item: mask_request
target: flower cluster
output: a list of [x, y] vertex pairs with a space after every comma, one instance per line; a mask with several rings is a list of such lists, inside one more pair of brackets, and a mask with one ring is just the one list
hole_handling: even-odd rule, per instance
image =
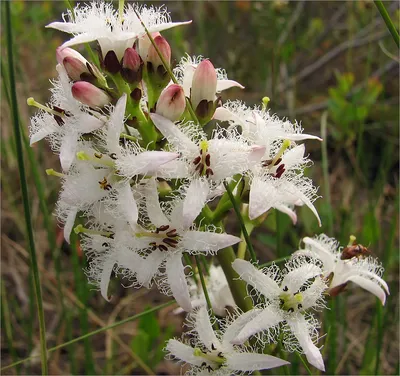
[[[317, 344], [320, 326], [315, 311], [325, 308], [324, 297], [340, 292], [351, 281], [370, 291], [384, 303], [388, 287], [381, 277], [383, 270], [378, 262], [349, 246], [341, 253], [335, 241], [322, 235], [314, 239], [304, 238], [305, 249], [297, 251], [281, 270], [275, 265], [260, 270], [256, 264], [235, 257], [231, 247], [242, 240], [225, 232], [224, 221], [231, 209], [239, 204], [248, 206], [244, 220], [253, 227], [262, 222], [263, 215], [273, 208], [287, 214], [296, 223], [296, 206], [306, 205], [321, 223], [313, 203], [317, 197], [317, 189], [303, 171], [311, 162], [301, 141], [308, 139], [322, 141], [319, 137], [303, 133], [302, 126], [271, 114], [264, 106], [248, 107], [240, 101], [222, 102], [220, 92], [233, 87], [244, 89], [242, 85], [228, 78], [226, 72], [202, 57], [184, 56], [175, 68], [171, 66], [172, 50], [160, 31], [191, 22], [172, 22], [166, 9], [127, 4], [117, 12], [110, 3], [101, 1], [79, 6], [64, 15], [64, 22], [52, 22], [48, 27], [72, 34], [72, 38], [56, 50], [58, 78], [52, 81], [51, 96], [46, 106], [29, 97], [28, 104], [39, 108], [39, 112], [31, 119], [30, 135], [31, 145], [46, 138], [54, 152], [58, 154], [62, 171], [47, 170], [47, 174], [59, 177], [62, 184], [56, 211], [68, 243], [72, 231], [80, 235], [81, 246], [88, 259], [87, 276], [106, 300], [110, 302], [110, 279], [115, 275], [132, 286], [149, 288], [154, 285], [164, 294], [173, 296], [180, 307], [174, 313], [188, 311], [192, 338], [184, 344], [172, 338], [165, 347], [170, 356], [191, 364], [190, 373], [237, 374], [281, 366], [288, 362], [264, 353], [266, 344], [281, 342], [286, 350], [304, 353], [309, 363], [324, 371], [324, 363]], [[235, 289], [238, 277], [246, 283], [254, 306], [245, 313], [238, 308], [240, 294]], [[89, 61], [71, 46], [98, 41], [98, 61]], [[207, 312], [207, 305], [219, 316], [226, 319], [218, 320]], [[193, 257], [204, 263], [192, 269]], [[221, 249], [233, 255], [229, 260], [221, 255]], [[202, 290], [197, 274], [209, 289]], [[216, 255], [221, 266], [215, 266], [211, 260]]]

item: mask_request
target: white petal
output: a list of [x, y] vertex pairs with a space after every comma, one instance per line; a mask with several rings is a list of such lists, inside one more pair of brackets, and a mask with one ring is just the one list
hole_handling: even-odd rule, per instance
[[231, 341], [234, 344], [242, 344], [251, 336], [260, 332], [268, 330], [279, 324], [283, 319], [280, 312], [276, 307], [268, 306], [262, 310], [261, 313], [252, 319], [244, 326], [235, 339]]
[[244, 89], [244, 86], [237, 82], [233, 80], [218, 80], [217, 83], [217, 87], [216, 92], [218, 93], [232, 87], [238, 87], [242, 89]]
[[232, 264], [233, 269], [238, 273], [241, 279], [245, 281], [252, 286], [261, 293], [267, 298], [273, 298], [279, 295], [281, 291], [279, 286], [273, 279], [266, 275], [255, 267], [249, 262], [241, 259], [236, 259]]
[[221, 121], [225, 121], [234, 122], [235, 124], [242, 125], [242, 127], [245, 123], [240, 117], [235, 115], [235, 114], [224, 107], [218, 107], [215, 112], [213, 118], [213, 119]]
[[110, 116], [108, 124], [107, 139], [107, 146], [110, 152], [118, 152], [120, 135], [122, 131], [124, 124], [125, 109], [127, 100], [127, 95], [124, 93], [118, 101], [113, 111]]
[[64, 237], [67, 243], [69, 244], [70, 242], [70, 235], [75, 222], [75, 220], [78, 210], [75, 208], [73, 208], [68, 211], [68, 213], [67, 218], [64, 225]]
[[297, 188], [296, 188], [294, 184], [290, 184], [289, 190], [291, 194], [295, 196], [305, 204], [313, 213], [316, 217], [318, 221], [318, 223], [320, 227], [322, 226], [320, 218], [318, 213], [315, 207], [309, 198], [304, 194]]
[[104, 125], [103, 121], [93, 116], [86, 113], [81, 113], [79, 116], [79, 122], [78, 126], [79, 132], [84, 133], [89, 133], [94, 131], [100, 128]]
[[189, 228], [193, 223], [193, 222], [200, 213], [204, 206], [206, 202], [207, 197], [209, 193], [209, 185], [207, 180], [203, 179], [193, 179], [188, 188], [186, 194], [183, 204], [183, 228]]
[[253, 309], [242, 314], [231, 323], [226, 329], [223, 335], [222, 342], [224, 349], [228, 349], [228, 352], [232, 347], [231, 342], [235, 339], [246, 324], [261, 313], [261, 309]]
[[204, 305], [196, 312], [195, 319], [195, 329], [198, 334], [200, 341], [205, 345], [207, 349], [212, 350], [212, 347], [219, 347], [219, 343], [220, 343], [215, 334], [211, 324], [207, 309]]
[[97, 39], [98, 38], [94, 35], [90, 33], [82, 33], [65, 42], [62, 46], [63, 48], [68, 47], [70, 47], [79, 44], [91, 42]]
[[188, 137], [171, 121], [157, 114], [153, 113], [150, 116], [154, 124], [167, 139], [169, 142], [177, 148], [182, 148], [182, 144], [183, 145], [193, 153], [197, 153], [198, 149], [197, 145]]
[[288, 286], [290, 293], [296, 293], [302, 285], [306, 283], [310, 279], [322, 274], [321, 268], [316, 265], [309, 263], [300, 266], [292, 270], [287, 274], [285, 276], [282, 281], [281, 286]]
[[106, 301], [110, 301], [110, 297], [108, 295], [108, 286], [110, 281], [111, 275], [115, 262], [113, 259], [108, 259], [104, 262], [101, 274], [100, 288], [101, 294]]
[[176, 358], [181, 360], [187, 363], [195, 365], [200, 367], [203, 362], [204, 362], [204, 358], [194, 355], [194, 350], [192, 347], [182, 343], [174, 339], [170, 339], [167, 344], [166, 349], [167, 352]]
[[151, 223], [158, 227], [169, 224], [169, 222], [162, 210], [160, 206], [156, 180], [154, 179], [150, 179], [147, 185], [146, 194], [146, 205], [147, 213], [150, 219]]
[[211, 253], [215, 253], [220, 249], [233, 245], [241, 241], [239, 237], [227, 234], [214, 233], [205, 231], [187, 231], [181, 239], [180, 246], [187, 250], [195, 252]]
[[176, 159], [164, 164], [163, 164], [159, 167], [156, 175], [159, 177], [167, 179], [173, 179], [186, 178], [190, 176], [188, 165], [185, 161]]
[[299, 314], [295, 320], [286, 320], [291, 329], [295, 337], [298, 339], [299, 343], [303, 350], [309, 363], [321, 371], [325, 371], [324, 361], [321, 354], [319, 350], [313, 343], [310, 337], [308, 327], [306, 320], [303, 315]]
[[291, 209], [287, 206], [282, 204], [275, 205], [275, 208], [281, 212], [287, 214], [290, 218], [292, 221], [292, 222], [294, 226], [297, 222], [297, 216], [295, 211]]
[[180, 22], [171, 22], [158, 24], [151, 26], [148, 27], [148, 31], [151, 33], [155, 32], [159, 32], [165, 30], [178, 26], [190, 24], [192, 23], [191, 19], [190, 21]]
[[362, 270], [358, 270], [358, 271], [362, 277], [368, 277], [374, 280], [374, 282], [376, 282], [380, 284], [384, 289], [388, 295], [390, 295], [389, 288], [386, 282], [380, 277], [376, 274], [370, 271], [364, 270], [360, 269]]
[[308, 134], [300, 133], [285, 133], [281, 135], [277, 135], [277, 138], [286, 139], [288, 139], [292, 141], [300, 141], [310, 139], [321, 141], [323, 141], [320, 137]]
[[357, 284], [364, 289], [368, 291], [374, 295], [381, 301], [382, 305], [385, 305], [386, 298], [386, 294], [382, 287], [381, 287], [375, 282], [369, 279], [362, 276], [355, 275], [347, 278], [348, 281], [351, 281]]
[[68, 171], [72, 164], [75, 159], [78, 140], [77, 142], [77, 134], [74, 132], [69, 132], [63, 138], [60, 150], [60, 161], [63, 171]]
[[45, 26], [47, 28], [52, 28], [63, 32], [70, 33], [77, 33], [82, 32], [82, 28], [81, 25], [78, 25], [73, 22], [53, 22]]
[[118, 189], [118, 197], [119, 207], [124, 218], [132, 225], [136, 224], [138, 219], [138, 208], [131, 189], [129, 182], [122, 187]]
[[167, 259], [166, 268], [167, 279], [174, 297], [177, 302], [185, 311], [190, 312], [192, 309], [190, 298], [189, 291], [184, 271], [184, 267], [181, 260], [182, 256], [181, 252], [178, 252], [171, 256]]
[[251, 372], [257, 370], [269, 369], [279, 367], [285, 365], [289, 365], [290, 363], [282, 359], [269, 355], [263, 354], [249, 353], [233, 353], [226, 356], [226, 363], [229, 368], [233, 370], [240, 371], [247, 371]]
[[316, 253], [319, 259], [320, 258], [323, 263], [324, 267], [324, 270], [330, 273], [330, 272], [334, 271], [336, 255], [326, 248], [319, 242], [314, 239], [308, 237], [304, 237], [303, 242], [311, 247], [311, 251]]
[[286, 170], [295, 165], [300, 163], [303, 159], [305, 152], [305, 146], [303, 143], [302, 145], [298, 145], [288, 151], [283, 155], [282, 160], [282, 164], [284, 164]]
[[249, 218], [252, 220], [260, 216], [273, 207], [273, 204], [276, 203], [276, 198], [277, 192], [275, 187], [267, 182], [263, 181], [259, 176], [255, 176], [251, 182], [249, 200]]
[[142, 264], [137, 270], [137, 279], [139, 283], [144, 285], [145, 287], [149, 288], [152, 280], [159, 268], [162, 263], [166, 257], [165, 252], [161, 252], [156, 250], [146, 257]]

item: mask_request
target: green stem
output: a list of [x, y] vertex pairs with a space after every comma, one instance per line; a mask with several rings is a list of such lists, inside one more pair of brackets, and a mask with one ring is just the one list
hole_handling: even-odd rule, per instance
[[[168, 302], [167, 302], [135, 315], [114, 323], [110, 325], [103, 327], [81, 336], [74, 339], [53, 347], [48, 349], [48, 353], [50, 353], [90, 337], [97, 334], [101, 333], [129, 322], [135, 320], [148, 314], [156, 311], [171, 305], [176, 302], [173, 300]], [[34, 355], [23, 359], [1, 368], [0, 371], [3, 371], [25, 362], [38, 356]]]
[[400, 39], [399, 34], [390, 17], [382, 1], [380, 0], [374, 0], [374, 2], [380, 13], [385, 22], [387, 27], [393, 38], [398, 48], [400, 47]]
[[246, 283], [238, 278], [240, 277], [232, 267], [232, 263], [236, 258], [235, 253], [232, 247], [228, 247], [217, 252], [217, 257], [219, 262], [224, 272], [234, 299], [238, 307], [242, 309], [245, 312], [251, 310], [253, 307], [252, 302], [250, 298], [246, 298], [248, 294], [247, 295]]
[[[198, 272], [200, 279], [204, 295], [207, 303], [208, 309], [210, 312], [211, 317], [215, 317], [212, 306], [209, 296], [204, 277], [203, 272], [201, 267], [201, 263], [198, 255], [194, 255], [196, 261]], [[215, 321], [213, 325], [215, 330], [219, 330], [218, 323]]]
[[41, 353], [42, 375], [48, 374], [46, 343], [46, 336], [43, 305], [39, 273], [38, 268], [30, 211], [29, 198], [23, 156], [23, 152], [20, 127], [19, 123], [18, 105], [15, 86], [14, 63], [12, 47], [13, 45], [12, 34], [11, 17], [10, 2], [5, 2], [6, 10], [7, 49], [11, 97], [11, 107], [13, 120], [15, 139], [17, 151], [20, 180], [24, 209], [31, 263], [33, 274], [35, 293], [39, 321], [40, 341]]
[[327, 201], [328, 205], [328, 230], [330, 234], [333, 234], [333, 221], [332, 212], [333, 214], [331, 203], [331, 197], [329, 177], [329, 166], [327, 146], [327, 120], [328, 112], [325, 111], [322, 115], [321, 120], [321, 137], [323, 140], [321, 147], [322, 149], [322, 167], [323, 171], [324, 191], [325, 200]]
[[231, 201], [236, 214], [240, 224], [242, 231], [244, 237], [252, 260], [255, 264], [257, 262], [257, 258], [248, 233], [242, 216], [234, 196], [228, 184], [227, 184], [225, 180], [224, 183], [223, 183]]

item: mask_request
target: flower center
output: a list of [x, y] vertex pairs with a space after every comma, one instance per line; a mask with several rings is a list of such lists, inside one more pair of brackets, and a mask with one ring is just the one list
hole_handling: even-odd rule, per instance
[[148, 232], [136, 233], [136, 237], [150, 237], [151, 239], [149, 245], [154, 252], [157, 248], [161, 251], [168, 251], [168, 247], [176, 248], [180, 240], [180, 236], [176, 231], [176, 229], [170, 229], [170, 225], [163, 225], [158, 227], [153, 231]]
[[218, 351], [214, 345], [212, 343], [212, 350], [210, 351], [206, 350], [206, 351], [202, 350], [199, 348], [195, 348], [193, 354], [195, 356], [201, 357], [202, 358], [206, 360], [206, 361], [201, 364], [201, 367], [207, 368], [209, 372], [211, 372], [218, 369], [224, 364], [226, 360], [221, 351]]
[[287, 286], [284, 286], [282, 290], [283, 292], [279, 295], [280, 303], [280, 307], [281, 309], [286, 311], [289, 313], [293, 313], [293, 312], [302, 310], [303, 306], [302, 304], [303, 300], [303, 296], [301, 292], [297, 292], [294, 294], [289, 292], [288, 290], [289, 290]]
[[[278, 178], [280, 178], [285, 171], [285, 164], [281, 164], [282, 160], [282, 155], [283, 155], [285, 151], [290, 145], [291, 144], [289, 140], [284, 140], [282, 145], [277, 153], [273, 159], [270, 159], [262, 161], [262, 166], [268, 168], [270, 171], [273, 177]], [[276, 172], [272, 172], [273, 168], [274, 168], [277, 167], [275, 171]]]
[[200, 149], [199, 154], [193, 161], [194, 166], [195, 164], [195, 172], [196, 172], [201, 176], [206, 176], [207, 178], [214, 174], [211, 168], [210, 169], [211, 158], [210, 154], [208, 152], [208, 144], [207, 140], [204, 140], [200, 142]]

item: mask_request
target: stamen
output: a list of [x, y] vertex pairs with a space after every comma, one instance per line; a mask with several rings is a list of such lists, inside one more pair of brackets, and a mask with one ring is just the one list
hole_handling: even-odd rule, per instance
[[50, 176], [54, 176], [62, 178], [66, 176], [65, 174], [58, 172], [53, 169], [46, 169], [46, 174]]
[[163, 242], [166, 244], [174, 248], [175, 248], [178, 243], [179, 242], [175, 240], [170, 238], [165, 238], [164, 237]]
[[114, 234], [115, 233], [111, 232], [99, 231], [85, 228], [83, 225], [79, 224], [74, 229], [74, 231], [76, 234], [83, 233], [95, 235], [99, 235], [104, 236], [109, 238], [113, 238]]
[[352, 246], [355, 242], [356, 241], [356, 237], [354, 235], [350, 235], [349, 242], [347, 246], [348, 247]]
[[201, 160], [201, 157], [199, 156], [197, 157], [193, 160], [193, 164], [197, 165]]
[[283, 143], [277, 154], [275, 156], [271, 162], [271, 166], [275, 166], [276, 163], [278, 159], [282, 157], [283, 154], [288, 147], [290, 147], [291, 143], [290, 140], [285, 139], [283, 142]]
[[168, 251], [168, 250], [167, 246], [163, 245], [164, 244], [159, 244], [158, 247], [160, 251], [165, 251], [163, 252], [167, 251]]
[[206, 166], [209, 167], [210, 167], [210, 154], [207, 154], [205, 160]]
[[27, 100], [27, 104], [30, 106], [33, 106], [43, 110], [55, 116], [58, 116], [62, 118], [66, 115], [62, 112], [59, 112], [46, 106], [39, 103], [40, 102], [35, 101], [33, 97], [29, 97]]

